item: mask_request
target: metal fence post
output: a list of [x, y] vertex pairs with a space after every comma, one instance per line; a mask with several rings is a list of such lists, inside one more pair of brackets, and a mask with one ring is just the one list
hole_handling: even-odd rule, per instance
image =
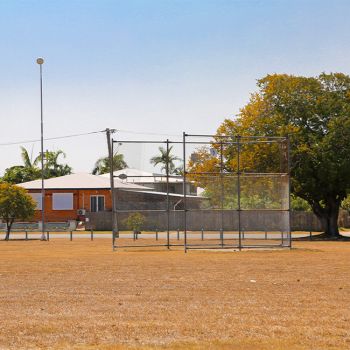
[[[170, 207], [169, 188], [169, 162], [166, 162], [166, 181], [167, 201], [167, 249], [170, 249]], [[169, 145], [169, 139], [166, 140], [167, 157], [169, 157], [170, 150]], [[158, 241], [158, 236], [157, 239]]]
[[29, 232], [25, 231], [25, 240], [28, 240], [28, 233]]
[[185, 254], [187, 251], [187, 202], [186, 197], [187, 199], [186, 192], [186, 136], [187, 136], [185, 132], [183, 132], [183, 195], [184, 215], [184, 248]]
[[74, 240], [73, 239], [73, 234], [71, 230], [70, 232], [70, 241]]
[[50, 233], [51, 232], [47, 231], [47, 239], [49, 242], [50, 238]]
[[220, 143], [220, 178], [221, 198], [220, 202], [221, 206], [221, 225], [220, 234], [221, 246], [223, 249], [224, 243], [224, 228], [223, 230], [224, 224], [224, 186], [223, 167], [223, 143], [221, 138]]
[[291, 189], [291, 165], [290, 146], [290, 139], [288, 134], [286, 138], [287, 154], [287, 162], [288, 182], [288, 222], [289, 244], [289, 248], [292, 248], [292, 237], [291, 218], [292, 213], [291, 210], [291, 195], [290, 197]]
[[158, 242], [158, 229], [156, 229], [156, 239]]
[[177, 230], [177, 240], [181, 239], [180, 238], [180, 233], [178, 228]]
[[241, 233], [242, 235], [241, 228], [241, 193], [240, 174], [241, 173], [240, 166], [240, 137], [238, 134], [237, 139], [237, 185], [238, 213], [238, 221], [239, 241], [239, 249], [241, 252], [242, 246], [242, 240]]
[[204, 238], [204, 230], [202, 227], [201, 232], [201, 239], [203, 242]]

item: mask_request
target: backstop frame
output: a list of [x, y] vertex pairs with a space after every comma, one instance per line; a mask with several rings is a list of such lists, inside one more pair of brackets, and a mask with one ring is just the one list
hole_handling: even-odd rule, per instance
[[[149, 140], [120, 140], [111, 138], [107, 134], [108, 149], [110, 161], [110, 173], [112, 204], [112, 249], [115, 250], [119, 248], [139, 248], [164, 247], [168, 249], [172, 247], [179, 246], [183, 247], [185, 252], [191, 249], [236, 249], [240, 250], [248, 248], [291, 248], [292, 244], [291, 236], [290, 181], [290, 144], [288, 136], [284, 137], [272, 136], [243, 136], [237, 135], [233, 136], [223, 135], [189, 134], [183, 132], [182, 137], [182, 141], [172, 141], [168, 139], [159, 141]], [[181, 175], [170, 174], [169, 167], [169, 163], [166, 164], [165, 174], [158, 175], [166, 178], [166, 209], [152, 210], [147, 210], [152, 212], [156, 211], [166, 213], [167, 220], [166, 237], [166, 244], [118, 245], [116, 243], [120, 236], [118, 221], [118, 214], [122, 212], [142, 212], [146, 210], [121, 210], [117, 209], [118, 197], [114, 184], [115, 175], [113, 166], [114, 144], [126, 144], [150, 144], [165, 145], [168, 155], [170, 146], [178, 144], [182, 146], [182, 154], [183, 170]], [[241, 168], [241, 146], [249, 144], [260, 144], [263, 143], [281, 143], [285, 145], [287, 165], [286, 172], [266, 173], [254, 172], [254, 176], [286, 176], [288, 183], [288, 204], [286, 209], [274, 209], [274, 211], [283, 212], [288, 212], [287, 233], [286, 239], [281, 231], [281, 243], [277, 245], [258, 245], [248, 245], [244, 244], [244, 232], [242, 228], [242, 213], [248, 209], [242, 209], [241, 202], [241, 182], [242, 176], [248, 176], [252, 174], [245, 174]], [[216, 244], [189, 244], [188, 239], [187, 213], [190, 211], [187, 206], [187, 194], [186, 185], [190, 174], [195, 175], [205, 175], [205, 172], [195, 173], [189, 173], [187, 170], [187, 149], [189, 145], [195, 145], [197, 144], [219, 145], [220, 149], [220, 163], [219, 172], [210, 172], [209, 175], [218, 175], [220, 179], [221, 189], [221, 201], [219, 210], [221, 214], [220, 243]], [[238, 228], [238, 244], [226, 244], [224, 241], [224, 227], [223, 223], [225, 210], [223, 200], [223, 178], [228, 175], [235, 175], [237, 178], [237, 200]], [[182, 200], [184, 208], [178, 211], [183, 211], [183, 244], [175, 244], [170, 241], [170, 215], [172, 211], [170, 205], [169, 179], [176, 178], [182, 180], [183, 186]], [[237, 170], [229, 172], [224, 171], [224, 164], [223, 147], [226, 145], [236, 145], [237, 149]], [[210, 138], [216, 140], [208, 142], [189, 141], [188, 138]], [[154, 177], [154, 175], [150, 176], [130, 176], [140, 178]], [[266, 210], [256, 208], [255, 211], [261, 211]]]

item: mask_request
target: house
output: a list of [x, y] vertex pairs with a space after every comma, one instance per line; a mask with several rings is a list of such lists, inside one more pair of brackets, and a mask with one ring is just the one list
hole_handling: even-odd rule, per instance
[[[44, 180], [45, 194], [45, 220], [49, 222], [57, 222], [80, 219], [81, 216], [85, 216], [85, 211], [93, 212], [106, 211], [111, 211], [112, 207], [110, 184], [110, 178], [84, 173], [73, 174]], [[41, 179], [20, 184], [19, 185], [27, 190], [37, 204], [37, 208], [33, 220], [40, 221], [41, 219], [42, 197], [41, 192]], [[116, 189], [137, 191], [144, 190], [153, 190], [150, 188], [130, 183], [125, 183], [115, 178], [114, 184]]]
[[[168, 185], [169, 193], [183, 194], [183, 181], [182, 177], [169, 177], [167, 185], [167, 176], [164, 174], [160, 174], [154, 173], [132, 168], [125, 168], [125, 169], [114, 171], [114, 175], [116, 179], [120, 179], [123, 183], [136, 184], [148, 187], [153, 189], [153, 191], [167, 193], [167, 187]], [[193, 182], [188, 181], [186, 184], [186, 195], [197, 195], [197, 189]], [[109, 178], [110, 174], [109, 173], [101, 175], [101, 176]]]
[[[94, 175], [86, 173], [78, 173], [44, 180], [45, 196], [45, 222], [65, 222], [71, 220], [77, 220], [82, 221], [87, 217], [102, 221], [112, 209], [112, 204], [110, 182], [109, 176], [103, 175]], [[143, 211], [151, 211], [168, 210], [176, 211], [184, 209], [184, 199], [183, 194], [158, 191], [160, 185], [164, 185], [164, 176], [157, 175], [150, 173], [137, 171], [132, 174], [152, 174], [150, 179], [147, 175], [141, 180], [131, 181], [132, 177], [127, 177], [128, 181], [123, 180], [118, 177], [114, 178], [114, 182], [117, 210], [126, 212], [138, 210]], [[35, 201], [38, 206], [33, 221], [41, 221], [42, 196], [41, 191], [41, 179], [19, 184], [19, 186], [25, 188]], [[204, 198], [186, 193], [187, 208], [197, 209], [203, 204]], [[170, 183], [183, 187], [183, 182], [178, 182], [179, 179]]]

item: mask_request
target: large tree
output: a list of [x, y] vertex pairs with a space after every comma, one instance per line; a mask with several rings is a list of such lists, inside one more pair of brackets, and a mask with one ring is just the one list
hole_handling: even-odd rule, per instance
[[[257, 81], [259, 91], [251, 95], [250, 101], [241, 111], [237, 118], [233, 120], [226, 119], [218, 130], [218, 135], [233, 135], [290, 136], [291, 174], [292, 193], [308, 202], [313, 211], [322, 223], [325, 234], [334, 238], [338, 237], [339, 233], [337, 221], [341, 202], [345, 198], [350, 185], [350, 77], [342, 73], [327, 74], [323, 73], [317, 77], [303, 77], [281, 74], [269, 75]], [[251, 158], [247, 160], [248, 168], [250, 163], [254, 168], [273, 166], [280, 160], [271, 153], [269, 157], [262, 147], [258, 149], [250, 148]]]
[[[97, 160], [92, 171], [92, 174], [97, 175], [108, 173], [110, 170], [110, 160], [108, 156], [104, 156], [106, 157], [102, 157]], [[127, 163], [124, 161], [124, 157], [123, 154], [121, 154], [115, 153], [113, 157], [113, 167], [114, 171], [119, 170], [121, 170], [127, 167]]]
[[31, 218], [34, 214], [35, 204], [32, 198], [26, 191], [26, 190], [20, 187], [6, 183], [0, 183], [0, 217], [6, 224], [6, 233], [5, 240], [9, 240], [11, 229], [13, 224], [16, 219], [23, 220], [27, 220]]

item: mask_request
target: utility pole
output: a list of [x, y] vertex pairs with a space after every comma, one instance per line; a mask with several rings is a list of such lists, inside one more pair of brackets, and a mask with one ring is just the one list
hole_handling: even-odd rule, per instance
[[115, 239], [118, 232], [117, 214], [116, 211], [116, 195], [114, 185], [114, 176], [113, 155], [113, 140], [111, 140], [111, 134], [115, 132], [117, 130], [108, 128], [104, 131], [106, 131], [107, 143], [108, 147], [108, 151], [110, 166], [110, 184], [111, 190], [112, 212], [112, 248], [114, 251], [115, 243]]

